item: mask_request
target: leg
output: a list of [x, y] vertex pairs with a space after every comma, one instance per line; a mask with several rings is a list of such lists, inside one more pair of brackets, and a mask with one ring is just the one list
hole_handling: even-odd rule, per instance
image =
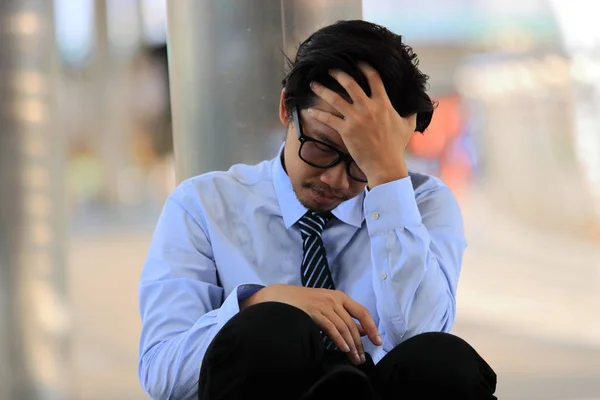
[[355, 400], [371, 400], [376, 398], [376, 394], [370, 381], [369, 374], [375, 367], [372, 360], [367, 353], [367, 363], [360, 366], [353, 365], [348, 359], [347, 355], [337, 350], [326, 350], [324, 355], [323, 362], [322, 376], [307, 392], [302, 398], [302, 400], [330, 400], [334, 399]]
[[321, 371], [324, 348], [319, 329], [307, 314], [297, 308], [281, 303], [272, 302], [254, 305], [242, 311], [225, 324], [208, 348], [201, 367], [199, 386], [199, 400], [234, 400], [246, 398], [277, 399], [297, 399], [318, 377]]
[[480, 355], [466, 342], [458, 337], [450, 334], [434, 332], [422, 334], [409, 339], [399, 345], [386, 355], [375, 367], [374, 378], [384, 400], [395, 400], [400, 399], [411, 400], [425, 398], [453, 398], [465, 400], [486, 400], [497, 399], [493, 394], [496, 388], [496, 374]]

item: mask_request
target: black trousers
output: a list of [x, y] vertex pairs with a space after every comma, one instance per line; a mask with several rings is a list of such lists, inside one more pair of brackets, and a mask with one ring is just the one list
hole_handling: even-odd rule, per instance
[[[199, 388], [199, 400], [271, 399], [296, 400], [302, 397], [320, 378], [339, 365], [352, 365], [343, 352], [325, 350], [319, 329], [307, 314], [297, 308], [281, 303], [271, 302], [252, 306], [234, 316], [217, 335], [209, 347], [201, 365]], [[368, 354], [366, 363], [356, 367], [367, 374], [380, 399], [385, 400], [446, 399], [481, 400], [495, 399], [496, 375], [491, 368], [469, 344], [454, 335], [442, 333], [426, 333], [411, 338], [397, 346], [375, 365]]]

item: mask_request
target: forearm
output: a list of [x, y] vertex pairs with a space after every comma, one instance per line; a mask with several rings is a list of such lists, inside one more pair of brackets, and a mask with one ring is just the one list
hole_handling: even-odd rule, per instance
[[243, 297], [245, 298], [240, 299], [239, 304], [240, 311], [242, 311], [250, 306], [264, 302], [264, 290], [267, 288], [263, 288], [250, 295], [246, 296]]
[[214, 312], [207, 314], [191, 329], [158, 343], [151, 348], [141, 357], [139, 366], [140, 382], [151, 399], [175, 399], [179, 400], [196, 398], [199, 373], [202, 360], [210, 343], [220, 329], [216, 315], [218, 309]]
[[371, 244], [373, 268], [373, 283], [379, 317], [389, 345], [393, 347], [410, 336], [426, 331], [446, 331], [451, 328], [454, 318], [456, 286], [465, 245], [460, 214], [449, 191], [441, 191], [434, 196], [422, 195], [419, 210], [409, 178], [376, 188], [370, 193], [373, 197], [364, 204]]
[[430, 243], [427, 232], [415, 233], [416, 229], [411, 231], [393, 231], [372, 239], [372, 247], [373, 259], [386, 260], [374, 263], [373, 283], [377, 301], [377, 310], [387, 336], [393, 346], [410, 337], [426, 331], [449, 331], [454, 320], [455, 298], [452, 286], [435, 254], [429, 249]]
[[[140, 353], [139, 378], [146, 392], [154, 399], [180, 399], [195, 398], [201, 363], [209, 345], [224, 325], [240, 311], [240, 304], [247, 297], [253, 294], [261, 286], [255, 285], [240, 285], [231, 292], [220, 308], [210, 311], [202, 311], [198, 309], [203, 302], [201, 295], [192, 296], [197, 300], [182, 301], [182, 296], [177, 301], [177, 305], [173, 307], [163, 303], [159, 306], [152, 306], [151, 291], [141, 291], [141, 303], [145, 306], [142, 314], [143, 322]], [[201, 315], [195, 322], [190, 314]], [[189, 313], [180, 312], [188, 308]], [[167, 311], [178, 309], [178, 312]], [[164, 290], [169, 290], [166, 286]]]

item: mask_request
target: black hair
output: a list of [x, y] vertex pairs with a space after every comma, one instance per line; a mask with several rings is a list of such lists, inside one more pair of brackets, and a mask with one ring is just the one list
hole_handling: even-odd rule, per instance
[[288, 72], [282, 83], [285, 89], [285, 103], [289, 119], [294, 108], [305, 109], [314, 105], [317, 98], [308, 85], [312, 81], [316, 81], [349, 99], [347, 92], [327, 73], [331, 69], [339, 69], [352, 76], [369, 97], [371, 93], [367, 80], [358, 67], [358, 63], [362, 61], [372, 66], [379, 72], [392, 105], [401, 116], [405, 117], [414, 113], [418, 114], [416, 131], [423, 133], [430, 123], [436, 105], [426, 92], [428, 76], [422, 73], [418, 68], [419, 60], [413, 49], [402, 41], [402, 37], [379, 25], [361, 20], [337, 21], [317, 31], [300, 44], [294, 62], [287, 56]]

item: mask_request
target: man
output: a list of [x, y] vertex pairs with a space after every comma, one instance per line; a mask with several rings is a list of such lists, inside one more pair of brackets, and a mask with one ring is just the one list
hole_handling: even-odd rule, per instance
[[493, 399], [496, 375], [471, 346], [449, 333], [455, 316], [455, 295], [465, 243], [460, 209], [449, 189], [437, 178], [408, 172], [403, 152], [413, 133], [426, 130], [435, 107], [425, 90], [427, 77], [419, 71], [413, 50], [387, 29], [364, 21], [342, 21], [313, 33], [300, 47], [283, 85], [278, 116], [288, 132], [278, 156], [255, 166], [235, 165], [229, 171], [208, 173], [183, 182], [168, 199], [157, 226], [140, 283], [142, 326], [139, 372], [143, 388], [155, 399], [362, 399]]

